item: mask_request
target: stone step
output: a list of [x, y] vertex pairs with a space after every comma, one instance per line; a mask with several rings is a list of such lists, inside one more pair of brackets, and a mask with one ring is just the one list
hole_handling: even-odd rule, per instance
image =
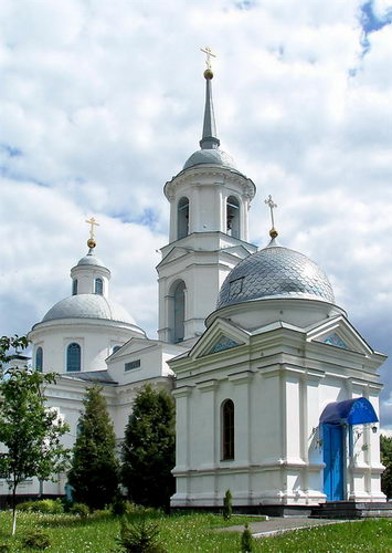
[[343, 501], [338, 501], [334, 502], [328, 502], [313, 508], [310, 517], [313, 518], [348, 519], [375, 518], [392, 518], [392, 504], [389, 502], [365, 502]]

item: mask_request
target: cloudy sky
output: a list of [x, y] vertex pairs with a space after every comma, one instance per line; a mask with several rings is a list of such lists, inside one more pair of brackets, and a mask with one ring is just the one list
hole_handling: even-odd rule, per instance
[[[0, 245], [0, 334], [26, 333], [55, 302], [70, 294], [69, 269], [86, 253], [87, 217], [94, 216], [99, 220], [97, 253], [112, 270], [111, 298], [124, 305], [153, 338], [157, 327], [157, 291], [155, 266], [160, 260], [157, 250], [167, 242], [169, 209], [161, 189], [199, 145], [204, 97], [204, 57], [199, 48], [208, 44], [216, 53], [214, 87], [215, 112], [222, 148], [234, 157], [240, 170], [254, 180], [258, 191], [251, 210], [251, 240], [261, 247], [267, 243], [269, 222], [264, 200], [270, 193], [279, 206], [275, 215], [281, 243], [308, 255], [325, 269], [334, 287], [337, 303], [347, 310], [351, 321], [375, 350], [392, 354], [392, 0], [160, 0], [2, 0], [0, 7]], [[392, 426], [392, 361], [387, 361], [382, 373], [385, 384], [382, 409], [384, 427]]]

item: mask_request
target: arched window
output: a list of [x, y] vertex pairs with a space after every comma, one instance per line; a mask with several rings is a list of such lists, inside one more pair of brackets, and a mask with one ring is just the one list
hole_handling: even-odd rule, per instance
[[72, 295], [77, 295], [78, 287], [78, 283], [77, 279], [74, 279], [72, 283]]
[[184, 330], [185, 308], [185, 284], [183, 281], [179, 281], [175, 287], [173, 293], [173, 306], [172, 304], [173, 312], [173, 321], [172, 325], [173, 333], [173, 343], [177, 343], [183, 341], [184, 337]]
[[178, 201], [177, 216], [177, 239], [183, 238], [189, 234], [189, 200], [187, 197], [183, 197]]
[[240, 238], [240, 206], [239, 201], [235, 196], [231, 196], [227, 198], [226, 211], [226, 225], [228, 234], [235, 238]]
[[103, 295], [103, 280], [100, 278], [96, 278], [95, 281], [95, 294], [102, 295]]
[[119, 345], [115, 345], [112, 349], [112, 353], [116, 353], [117, 351], [121, 349], [122, 346]]
[[234, 404], [232, 400], [228, 399], [222, 403], [221, 411], [222, 441], [222, 460], [234, 460]]
[[75, 343], [71, 343], [67, 348], [66, 361], [66, 368], [67, 372], [77, 372], [81, 370], [81, 348], [79, 344]]
[[43, 368], [43, 351], [42, 347], [38, 347], [36, 350], [35, 359], [35, 368], [38, 372], [42, 372]]

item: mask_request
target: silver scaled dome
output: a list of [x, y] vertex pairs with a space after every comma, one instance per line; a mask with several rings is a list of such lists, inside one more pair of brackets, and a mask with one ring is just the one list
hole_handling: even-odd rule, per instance
[[208, 164], [221, 166], [236, 170], [236, 166], [233, 158], [228, 154], [219, 148], [213, 148], [209, 149], [201, 149], [195, 152], [191, 155], [183, 166], [183, 170], [196, 166], [200, 165], [204, 165]]
[[267, 247], [246, 258], [235, 267], [226, 278], [219, 293], [217, 305], [218, 309], [229, 305], [262, 299], [298, 298], [319, 300], [331, 303], [335, 302], [334, 295], [331, 285], [325, 273], [319, 266], [304, 255], [296, 251], [280, 246], [273, 239]]

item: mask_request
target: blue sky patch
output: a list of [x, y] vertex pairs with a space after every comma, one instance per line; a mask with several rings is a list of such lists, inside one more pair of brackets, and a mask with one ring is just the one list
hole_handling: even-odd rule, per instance
[[392, 7], [386, 9], [382, 15], [376, 12], [375, 7], [375, 0], [367, 0], [360, 8], [360, 12], [359, 19], [362, 30], [362, 34], [360, 42], [362, 47], [361, 57], [364, 57], [371, 48], [369, 37], [370, 34], [378, 31], [383, 28], [383, 27], [392, 23]]
[[0, 147], [3, 152], [7, 154], [9, 158], [17, 157], [21, 157], [23, 154], [22, 150], [16, 147], [6, 144], [0, 144]]

